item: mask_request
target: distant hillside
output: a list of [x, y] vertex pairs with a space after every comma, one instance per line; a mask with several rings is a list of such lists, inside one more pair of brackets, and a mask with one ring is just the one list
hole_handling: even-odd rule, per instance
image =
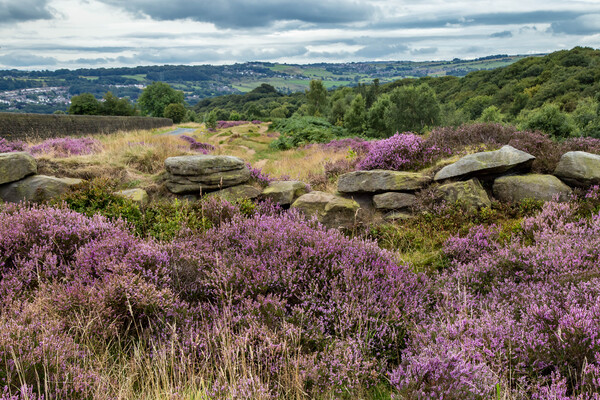
[[143, 66], [132, 68], [106, 68], [46, 71], [24, 71], [10, 70], [0, 71], [0, 109], [5, 111], [50, 113], [56, 110], [66, 110], [70, 96], [89, 92], [100, 98], [106, 91], [112, 91], [115, 95], [136, 100], [144, 86], [154, 81], [164, 81], [177, 89], [185, 92], [187, 102], [192, 105], [205, 98], [228, 94], [239, 94], [249, 92], [264, 83], [271, 85], [279, 92], [287, 94], [305, 90], [312, 79], [322, 80], [328, 89], [371, 82], [377, 78], [383, 83], [405, 78], [416, 78], [428, 76], [463, 76], [473, 71], [492, 69], [512, 64], [526, 56], [495, 55], [472, 60], [455, 59], [451, 61], [419, 62], [404, 61], [392, 62], [328, 63], [303, 65], [254, 62], [241, 64], [217, 66], [208, 65], [196, 66]]
[[[196, 104], [195, 111], [202, 114], [215, 110], [221, 120], [232, 116], [249, 119], [319, 116], [328, 120], [330, 124], [348, 129], [351, 133], [382, 137], [389, 136], [397, 130], [423, 130], [426, 126], [455, 125], [471, 121], [512, 123], [531, 130], [537, 129], [562, 137], [575, 135], [600, 136], [600, 50], [577, 47], [571, 50], [560, 51], [544, 56], [534, 56], [521, 59], [507, 66], [489, 70], [472, 71], [463, 77], [449, 76], [429, 76], [401, 79], [386, 84], [380, 80], [368, 85], [360, 82], [352, 88], [346, 87], [328, 91], [317, 110], [311, 110], [307, 97], [303, 92], [286, 96], [267, 84], [244, 95], [235, 94], [205, 99]], [[407, 120], [412, 112], [412, 124], [403, 124], [402, 119]], [[322, 86], [327, 87], [325, 80]]]

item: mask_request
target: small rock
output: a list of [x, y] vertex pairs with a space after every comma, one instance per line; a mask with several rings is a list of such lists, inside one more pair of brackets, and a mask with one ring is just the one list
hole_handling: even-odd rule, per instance
[[414, 191], [422, 188], [426, 186], [431, 182], [431, 178], [425, 175], [419, 173], [400, 171], [378, 170], [371, 170], [369, 171], [355, 171], [341, 175], [338, 180], [338, 191], [342, 193], [374, 193], [398, 191]]
[[0, 153], [0, 184], [3, 184], [17, 181], [22, 179], [27, 176], [37, 173], [37, 162], [31, 155], [25, 152], [14, 152], [10, 153]]
[[467, 181], [444, 184], [435, 189], [436, 193], [445, 201], [452, 204], [459, 202], [467, 208], [479, 208], [491, 206], [491, 202], [486, 192], [477, 179], [472, 179]]
[[574, 151], [563, 154], [553, 174], [571, 185], [585, 187], [600, 184], [600, 155], [579, 151]]
[[261, 193], [261, 197], [265, 199], [269, 199], [276, 203], [278, 203], [283, 206], [289, 206], [299, 197], [307, 193], [307, 186], [305, 183], [298, 181], [273, 181]]
[[58, 178], [50, 176], [38, 175], [34, 175], [19, 181], [0, 185], [0, 198], [6, 202], [16, 203], [22, 201], [26, 201], [39, 202], [52, 200], [64, 194], [71, 186], [82, 183], [82, 179], [68, 178]]
[[170, 157], [165, 160], [165, 167], [167, 171], [167, 179], [166, 186], [171, 192], [176, 194], [197, 193], [230, 187], [245, 183], [250, 179], [250, 172], [243, 160], [236, 157], [228, 156], [198, 155], [190, 156]]
[[560, 201], [568, 201], [569, 196], [572, 192], [569, 187], [556, 177], [551, 175], [529, 174], [530, 175], [512, 176], [504, 176], [495, 180], [493, 186], [493, 192], [495, 197], [499, 200], [505, 202], [517, 202], [526, 199], [532, 199], [546, 201], [550, 201], [556, 198]]
[[356, 201], [320, 191], [314, 191], [307, 194], [302, 195], [293, 203], [291, 207], [299, 210], [309, 217], [316, 216], [318, 221], [329, 228], [352, 228], [355, 224], [356, 214], [360, 207]]
[[411, 207], [415, 204], [416, 196], [408, 193], [389, 192], [387, 193], [380, 194], [373, 196], [373, 202], [376, 208], [380, 210], [397, 210]]
[[503, 173], [512, 170], [525, 169], [529, 168], [535, 159], [535, 157], [527, 153], [505, 144], [501, 149], [495, 151], [483, 152], [468, 155], [462, 158], [457, 162], [445, 167], [435, 175], [434, 180], [439, 181], [451, 178], [460, 179], [477, 176], [482, 177]]
[[253, 186], [249, 185], [237, 185], [239, 186], [234, 186], [214, 192], [208, 194], [211, 196], [219, 196], [225, 199], [235, 201], [235, 200], [248, 199], [252, 200], [258, 198], [261, 194], [261, 190]]
[[149, 197], [146, 191], [142, 189], [138, 188], [123, 190], [116, 192], [115, 191], [115, 195], [124, 197], [133, 201], [137, 203], [141, 206], [146, 205], [149, 201]]

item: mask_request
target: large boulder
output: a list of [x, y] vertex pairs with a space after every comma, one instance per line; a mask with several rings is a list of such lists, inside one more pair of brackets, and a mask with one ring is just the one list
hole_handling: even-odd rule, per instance
[[349, 228], [354, 227], [357, 213], [360, 207], [356, 201], [320, 191], [315, 191], [302, 195], [293, 203], [291, 207], [299, 210], [309, 217], [316, 216], [317, 220], [327, 227], [332, 228]]
[[536, 158], [534, 156], [508, 145], [504, 145], [501, 149], [494, 151], [476, 153], [465, 156], [458, 161], [445, 167], [435, 175], [434, 180], [439, 181], [447, 179], [460, 179], [474, 177], [482, 177], [491, 176], [511, 171], [528, 169]]
[[245, 184], [247, 185], [240, 185], [234, 186], [214, 192], [213, 192], [208, 195], [213, 196], [218, 196], [224, 199], [234, 201], [244, 199], [248, 199], [253, 200], [257, 198], [261, 195], [261, 190], [253, 186]]
[[579, 151], [574, 151], [563, 154], [553, 174], [570, 185], [583, 187], [600, 184], [600, 155]]
[[526, 199], [532, 199], [546, 201], [550, 201], [556, 198], [560, 201], [567, 201], [572, 191], [569, 187], [556, 177], [551, 175], [529, 174], [530, 175], [508, 176], [504, 176], [495, 180], [493, 186], [493, 192], [495, 197], [499, 200], [505, 202], [517, 202]]
[[265, 199], [269, 199], [276, 203], [278, 203], [283, 206], [289, 206], [299, 197], [307, 193], [308, 189], [306, 184], [300, 181], [272, 181], [262, 192], [261, 197]]
[[416, 196], [412, 194], [407, 193], [391, 192], [380, 194], [373, 196], [373, 202], [376, 209], [381, 210], [397, 210], [410, 208], [414, 205], [416, 200]]
[[27, 176], [37, 173], [37, 162], [31, 155], [25, 152], [14, 152], [10, 153], [0, 153], [0, 185], [20, 180]]
[[166, 185], [171, 192], [176, 194], [197, 193], [230, 187], [242, 184], [246, 182], [250, 179], [250, 172], [244, 161], [236, 157], [228, 156], [200, 155], [188, 156], [170, 157], [165, 160], [165, 167], [168, 173]]
[[81, 183], [82, 179], [68, 178], [58, 178], [50, 176], [40, 175], [34, 175], [19, 181], [0, 185], [0, 199], [6, 202], [16, 203], [22, 201], [42, 202], [54, 199], [60, 196], [64, 193], [72, 186]]
[[454, 203], [459, 202], [463, 206], [469, 209], [487, 207], [491, 206], [491, 202], [485, 190], [477, 179], [472, 179], [467, 181], [450, 183], [439, 186], [435, 189], [436, 195], [448, 203], [454, 204]]
[[338, 180], [338, 191], [342, 193], [374, 193], [404, 191], [415, 191], [426, 186], [431, 182], [431, 178], [426, 175], [419, 173], [400, 171], [378, 170], [372, 170], [368, 171], [355, 171], [341, 175]]
[[138, 188], [133, 188], [135, 189], [130, 189], [118, 191], [113, 194], [123, 197], [127, 199], [131, 200], [141, 206], [146, 205], [149, 201], [149, 197], [146, 191], [142, 189]]

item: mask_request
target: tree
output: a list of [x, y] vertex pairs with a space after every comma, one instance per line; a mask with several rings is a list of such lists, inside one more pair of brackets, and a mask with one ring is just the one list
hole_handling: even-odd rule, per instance
[[179, 123], [185, 118], [186, 114], [186, 110], [182, 103], [173, 103], [166, 106], [164, 112], [164, 117], [172, 119], [175, 124]]
[[99, 101], [95, 98], [93, 94], [89, 93], [83, 93], [83, 94], [71, 97], [71, 104], [67, 112], [72, 115], [99, 115], [101, 106]]
[[132, 116], [136, 114], [136, 109], [134, 105], [130, 103], [127, 99], [123, 98], [119, 98], [115, 96], [109, 90], [103, 97], [104, 101], [100, 107], [100, 112], [102, 115], [123, 116]]
[[492, 105], [483, 110], [480, 117], [479, 116], [478, 121], [489, 123], [500, 123], [504, 122], [505, 118], [504, 114], [502, 114], [498, 107]]
[[350, 107], [347, 111], [344, 116], [344, 124], [350, 133], [356, 134], [360, 134], [364, 131], [366, 123], [366, 102], [362, 95], [358, 94], [353, 100]]
[[524, 120], [522, 127], [529, 130], [539, 130], [555, 137], [562, 138], [568, 137], [576, 129], [571, 116], [561, 111], [557, 105], [548, 103], [541, 107], [521, 116], [521, 119]]
[[175, 90], [166, 83], [162, 82], [153, 82], [144, 89], [138, 100], [138, 103], [141, 108], [142, 114], [146, 115], [150, 115], [154, 117], [163, 117], [165, 108], [168, 104], [184, 104], [184, 96], [183, 92]]
[[311, 80], [309, 90], [306, 90], [306, 95], [309, 108], [309, 114], [313, 116], [320, 116], [324, 115], [327, 103], [327, 91], [322, 81], [318, 80]]
[[440, 106], [434, 91], [426, 84], [422, 84], [418, 86], [405, 86], [394, 89], [390, 95], [391, 106], [386, 109], [384, 116], [387, 130], [393, 132], [399, 131], [400, 132], [406, 131], [421, 132], [425, 126], [429, 126], [439, 124], [440, 118]]
[[215, 110], [211, 110], [205, 118], [205, 124], [207, 128], [212, 130], [216, 128], [217, 124], [217, 114]]
[[368, 135], [372, 137], [389, 137], [394, 133], [392, 130], [388, 131], [385, 121], [385, 113], [388, 108], [391, 107], [391, 102], [389, 94], [384, 94], [380, 96], [369, 110], [367, 116]]

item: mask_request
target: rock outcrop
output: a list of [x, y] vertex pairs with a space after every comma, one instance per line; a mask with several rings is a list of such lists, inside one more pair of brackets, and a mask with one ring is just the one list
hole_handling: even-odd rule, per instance
[[392, 192], [384, 193], [373, 196], [373, 202], [376, 209], [381, 210], [395, 210], [406, 209], [410, 208], [414, 205], [416, 200], [416, 196], [408, 193]]
[[439, 186], [435, 190], [436, 194], [448, 203], [453, 204], [457, 202], [469, 209], [475, 208], [477, 209], [491, 206], [491, 202], [485, 190], [477, 179], [472, 179], [467, 181], [450, 183]]
[[265, 199], [269, 199], [276, 203], [278, 203], [283, 206], [289, 206], [299, 197], [307, 193], [307, 186], [305, 183], [298, 181], [273, 181], [261, 192], [261, 197]]
[[448, 179], [464, 179], [474, 177], [484, 178], [488, 176], [492, 176], [510, 171], [514, 171], [528, 169], [535, 159], [535, 157], [523, 151], [516, 149], [509, 145], [505, 145], [500, 149], [495, 151], [474, 153], [466, 156], [454, 163], [445, 167], [436, 174], [434, 178], [435, 181], [440, 181]]
[[517, 202], [527, 199], [531, 199], [545, 201], [550, 201], [556, 198], [560, 201], [567, 201], [572, 190], [559, 179], [552, 175], [530, 174], [529, 175], [505, 176], [495, 179], [493, 186], [493, 192], [495, 197], [499, 200], [505, 202]]
[[261, 190], [253, 186], [249, 185], [237, 185], [214, 192], [213, 192], [208, 195], [215, 196], [219, 196], [227, 200], [236, 201], [236, 200], [247, 199], [253, 200], [257, 198], [261, 195]]
[[166, 185], [171, 192], [176, 194], [197, 193], [219, 189], [227, 188], [245, 183], [250, 179], [250, 172], [243, 160], [236, 157], [228, 156], [200, 155], [188, 156], [170, 157], [165, 160], [165, 165], [168, 175]]
[[37, 162], [31, 155], [25, 152], [13, 152], [9, 153], [0, 153], [0, 185], [20, 180], [30, 175], [37, 173]]
[[5, 184], [0, 186], [0, 199], [6, 202], [16, 203], [22, 201], [42, 202], [54, 199], [60, 196], [64, 193], [72, 186], [81, 183], [82, 179], [68, 178], [58, 178], [50, 176], [40, 175], [34, 175], [15, 182]]
[[314, 191], [301, 196], [290, 206], [300, 211], [309, 217], [316, 216], [317, 220], [329, 228], [350, 228], [354, 226], [357, 212], [360, 207], [358, 203], [353, 200], [345, 198], [328, 193], [318, 191]]
[[411, 172], [382, 170], [371, 170], [369, 171], [355, 171], [341, 175], [338, 180], [338, 191], [341, 193], [375, 193], [392, 192], [415, 191], [425, 187], [431, 182], [431, 178], [423, 174]]
[[570, 185], [583, 187], [600, 184], [600, 155], [579, 151], [574, 151], [563, 154], [553, 174]]
[[128, 199], [142, 206], [147, 204], [149, 201], [149, 197], [146, 191], [142, 189], [138, 188], [123, 190], [114, 193], [115, 195], [123, 197]]

